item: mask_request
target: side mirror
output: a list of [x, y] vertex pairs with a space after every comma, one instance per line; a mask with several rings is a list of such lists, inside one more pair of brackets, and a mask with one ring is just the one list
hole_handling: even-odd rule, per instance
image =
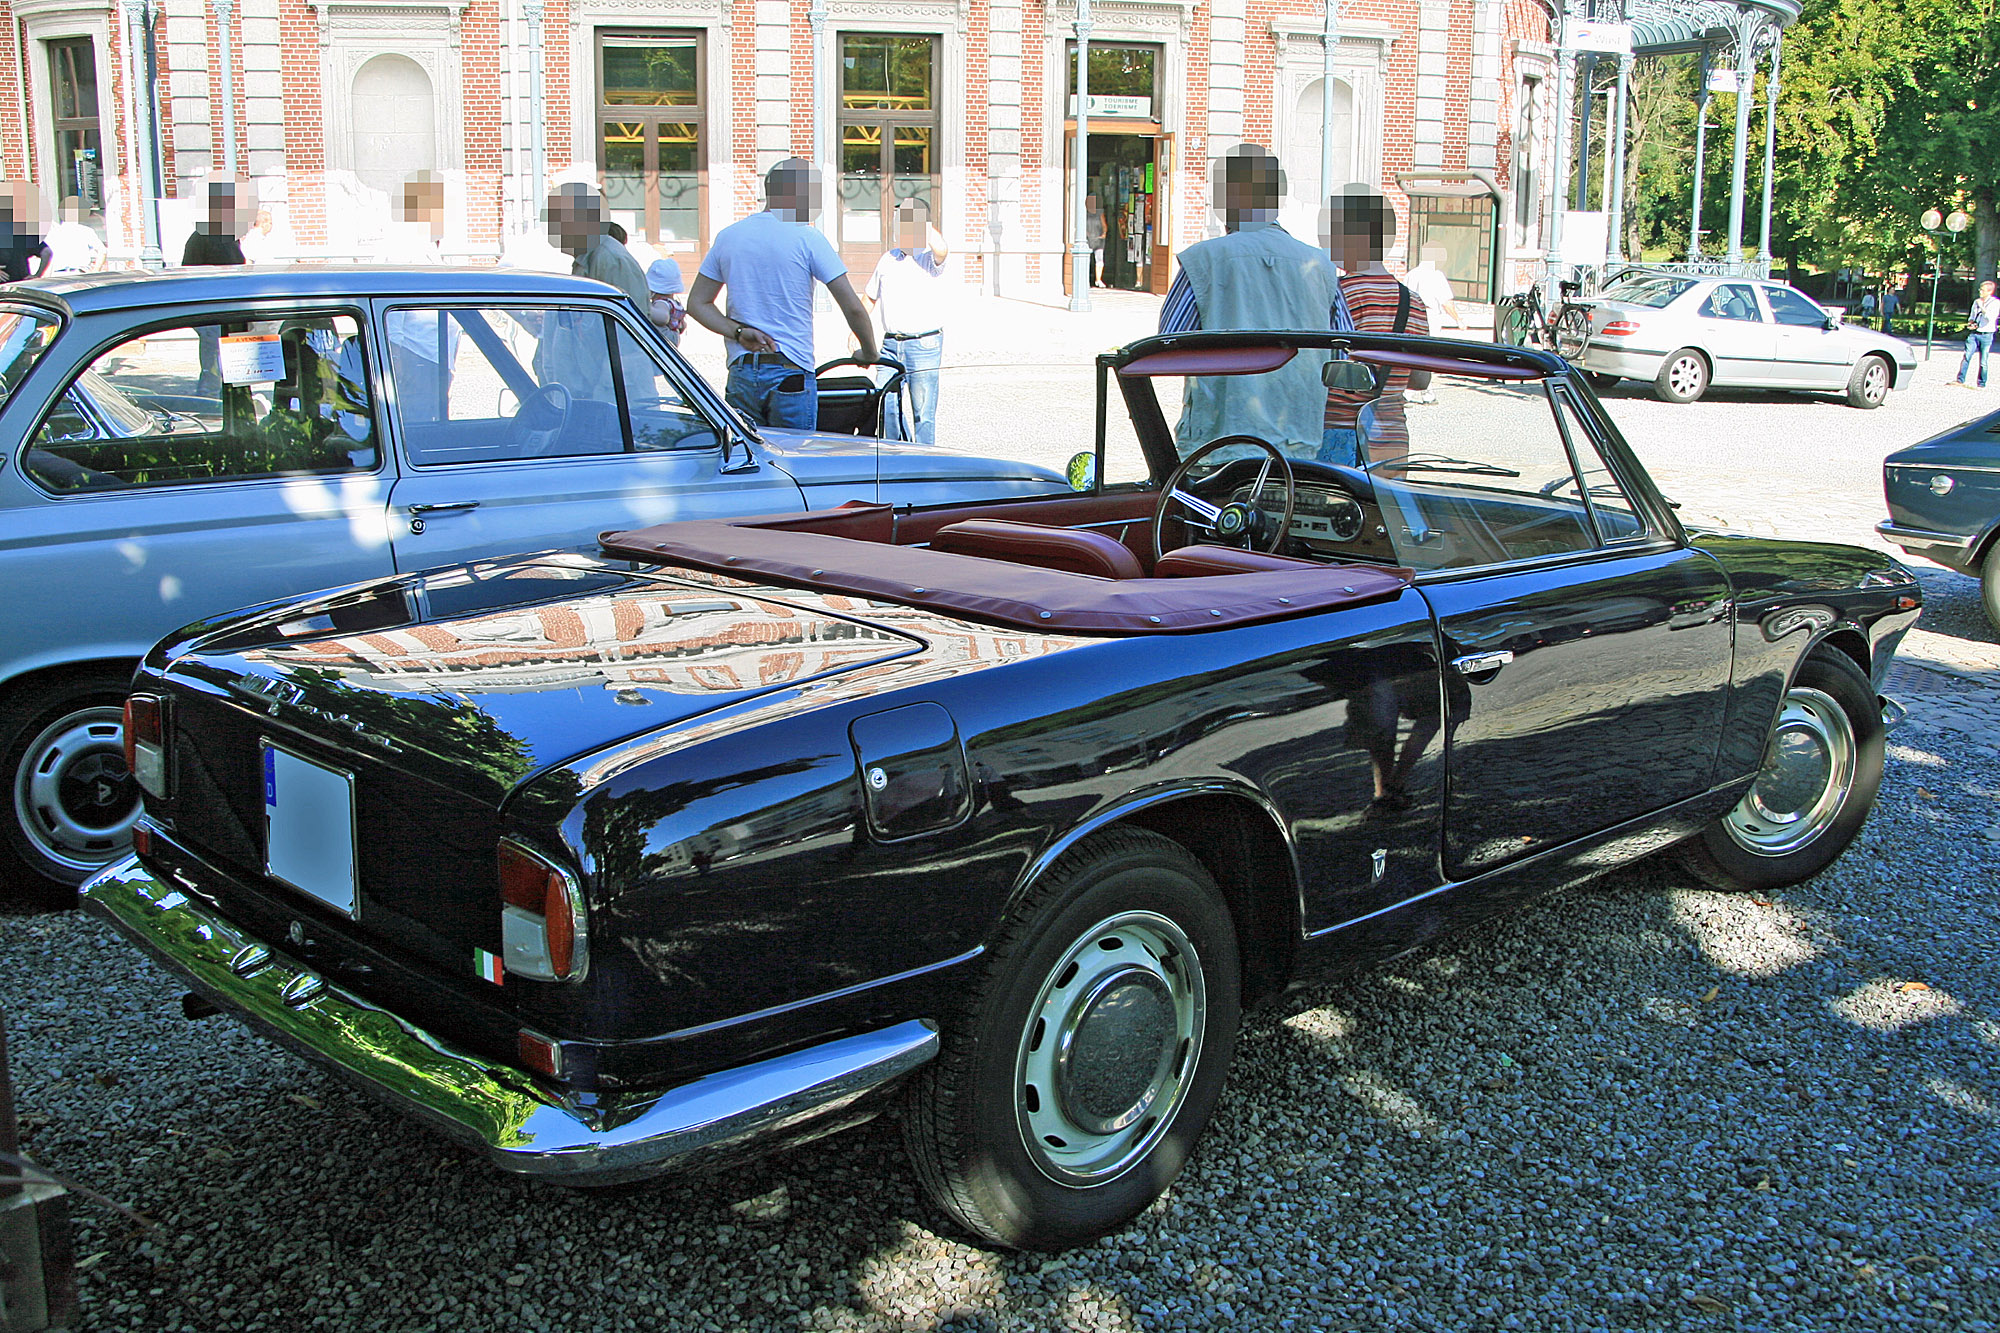
[[1364, 363], [1346, 359], [1329, 360], [1322, 368], [1322, 384], [1329, 389], [1350, 392], [1378, 393], [1379, 388], [1373, 368]]
[[1841, 325], [1841, 321], [1840, 316], [1836, 313], [1829, 313], [1823, 322], [1823, 328], [1827, 331], [1836, 331]]
[[1097, 465], [1095, 453], [1090, 452], [1079, 452], [1070, 458], [1066, 467], [1066, 479], [1072, 490], [1079, 493], [1093, 491], [1097, 483]]

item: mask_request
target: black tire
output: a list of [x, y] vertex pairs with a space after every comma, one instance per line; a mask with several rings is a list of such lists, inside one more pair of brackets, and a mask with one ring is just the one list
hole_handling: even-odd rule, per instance
[[1600, 392], [1611, 389], [1621, 382], [1621, 377], [1600, 372], [1589, 371], [1585, 373], [1592, 387]]
[[1559, 312], [1553, 327], [1554, 350], [1565, 359], [1574, 361], [1582, 356], [1588, 346], [1590, 321], [1588, 312], [1580, 307], [1574, 307]]
[[1845, 397], [1850, 405], [1863, 410], [1871, 410], [1880, 406], [1885, 402], [1893, 382], [1893, 370], [1886, 358], [1871, 354], [1859, 360], [1851, 373]]
[[138, 814], [138, 791], [124, 768], [122, 710], [130, 673], [102, 669], [30, 683], [0, 700], [0, 773], [8, 797], [4, 831], [0, 831], [0, 898], [31, 907], [73, 906], [77, 887], [89, 874], [129, 852], [131, 824]]
[[1663, 362], [1654, 381], [1655, 395], [1663, 401], [1680, 404], [1696, 401], [1704, 394], [1709, 384], [1710, 373], [1707, 359], [1695, 348], [1681, 348], [1673, 352]]
[[1982, 606], [1989, 621], [1996, 631], [2000, 631], [2000, 541], [1996, 541], [1987, 551], [1981, 563], [1980, 569]]
[[1882, 778], [1885, 730], [1875, 692], [1866, 674], [1842, 652], [1822, 649], [1802, 663], [1774, 722], [1758, 782], [1730, 812], [1683, 845], [1683, 859], [1693, 872], [1714, 887], [1734, 891], [1769, 890], [1797, 883], [1819, 872], [1841, 855], [1870, 813]]
[[1177, 1176], [1219, 1097], [1233, 1052], [1240, 1015], [1238, 944], [1229, 909], [1203, 866], [1178, 843], [1147, 830], [1115, 829], [1085, 839], [1059, 860], [995, 932], [981, 980], [942, 1017], [940, 1054], [912, 1080], [904, 1126], [916, 1173], [931, 1199], [965, 1231], [997, 1246], [1056, 1251], [1089, 1242], [1122, 1226], [1157, 1198]]
[[1502, 298], [1495, 306], [1494, 339], [1499, 345], [1520, 346], [1527, 342], [1530, 331], [1530, 321], [1525, 301], [1516, 294]]

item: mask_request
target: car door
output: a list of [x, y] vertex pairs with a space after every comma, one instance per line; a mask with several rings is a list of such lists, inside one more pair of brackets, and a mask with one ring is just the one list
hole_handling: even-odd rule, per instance
[[1846, 386], [1855, 357], [1849, 338], [1837, 323], [1830, 329], [1827, 312], [1789, 286], [1765, 283], [1758, 288], [1769, 308], [1778, 337], [1772, 379], [1783, 384], [1804, 388], [1838, 388]]
[[1712, 779], [1731, 665], [1731, 588], [1716, 562], [1685, 545], [1662, 511], [1634, 502], [1638, 488], [1606, 463], [1605, 439], [1590, 411], [1550, 385], [1485, 389], [1477, 438], [1461, 435], [1458, 454], [1412, 453], [1405, 464], [1376, 467], [1376, 486], [1401, 562], [1412, 566], [1435, 619], [1446, 678], [1446, 796], [1443, 859], [1447, 879], [1466, 880], [1533, 852], [1637, 818], [1706, 789]]
[[1757, 384], [1769, 380], [1776, 351], [1776, 332], [1757, 300], [1751, 283], [1719, 283], [1697, 298], [1695, 314], [1699, 340], [1712, 359], [1711, 384]]
[[388, 305], [381, 311], [389, 364], [391, 419], [404, 466], [392, 498], [391, 535], [397, 568], [407, 570], [538, 549], [595, 547], [599, 532], [674, 520], [791, 511], [805, 507], [799, 487], [781, 469], [751, 460], [739, 440], [724, 460], [722, 415], [688, 370], [621, 320], [608, 305], [519, 303]]
[[12, 460], [17, 502], [7, 509], [4, 583], [16, 663], [131, 656], [182, 624], [247, 605], [394, 572], [384, 517], [390, 484], [370, 390], [362, 311], [264, 308], [131, 326], [130, 311], [98, 316], [71, 327], [64, 343], [102, 349], [81, 362], [41, 375], [8, 405], [5, 430], [20, 441]]

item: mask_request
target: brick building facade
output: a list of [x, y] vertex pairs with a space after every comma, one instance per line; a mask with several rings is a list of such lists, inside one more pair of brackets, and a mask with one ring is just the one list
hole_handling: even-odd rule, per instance
[[[785, 155], [828, 164], [827, 229], [856, 268], [879, 253], [896, 198], [925, 197], [953, 244], [962, 280], [1001, 292], [1054, 288], [1065, 279], [1071, 175], [1075, 0], [116, 0], [8, 0], [0, 72], [21, 94], [0, 126], [4, 171], [96, 205], [114, 255], [142, 250], [148, 140], [156, 131], [163, 179], [158, 242], [171, 259], [192, 220], [193, 187], [216, 170], [253, 177], [276, 222], [275, 248], [302, 256], [371, 257], [394, 238], [396, 185], [414, 171], [440, 172], [448, 189], [447, 252], [467, 259], [532, 258], [541, 245], [537, 206], [548, 185], [582, 177], [602, 182], [613, 215], [691, 271], [716, 230], [760, 205], [761, 170]], [[1544, 243], [1555, 70], [1548, 9], [1538, 0], [1349, 0], [1335, 53], [1334, 175], [1384, 187], [1405, 219], [1404, 240], [1445, 244], [1463, 295], [1478, 299], [1515, 286]], [[1207, 201], [1212, 155], [1244, 139], [1275, 147], [1291, 176], [1285, 219], [1298, 235], [1314, 235], [1323, 125], [1323, 16], [1312, 0], [1098, 0], [1091, 8], [1089, 188], [1106, 220], [1105, 277], [1119, 287], [1164, 291], [1175, 252], [1217, 228]], [[143, 97], [149, 59], [158, 72], [155, 126]], [[1499, 195], [1462, 180], [1411, 179], [1483, 172]]]

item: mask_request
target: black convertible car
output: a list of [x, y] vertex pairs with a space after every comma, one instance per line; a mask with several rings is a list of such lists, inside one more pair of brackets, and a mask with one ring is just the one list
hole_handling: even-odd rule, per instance
[[[1364, 335], [1209, 333], [1150, 338], [1098, 359], [1098, 448], [1073, 466], [1076, 495], [911, 511], [882, 506], [606, 533], [601, 557], [553, 554], [378, 581], [195, 625], [155, 648], [136, 677], [126, 732], [146, 804], [135, 857], [93, 880], [85, 901], [216, 1004], [521, 1174], [602, 1184], [832, 1131], [900, 1099], [916, 1175], [965, 1229], [1000, 1245], [1059, 1249], [1118, 1228], [1173, 1181], [1219, 1096], [1243, 1006], [1330, 969], [1364, 963], [1673, 844], [1714, 884], [1767, 889], [1815, 874], [1845, 848], [1870, 809], [1883, 765], [1882, 677], [1920, 602], [1907, 570], [1865, 550], [1685, 532], [1587, 389], [1558, 358], [1523, 349]], [[1431, 377], [1439, 402], [1405, 409], [1391, 371]]]

